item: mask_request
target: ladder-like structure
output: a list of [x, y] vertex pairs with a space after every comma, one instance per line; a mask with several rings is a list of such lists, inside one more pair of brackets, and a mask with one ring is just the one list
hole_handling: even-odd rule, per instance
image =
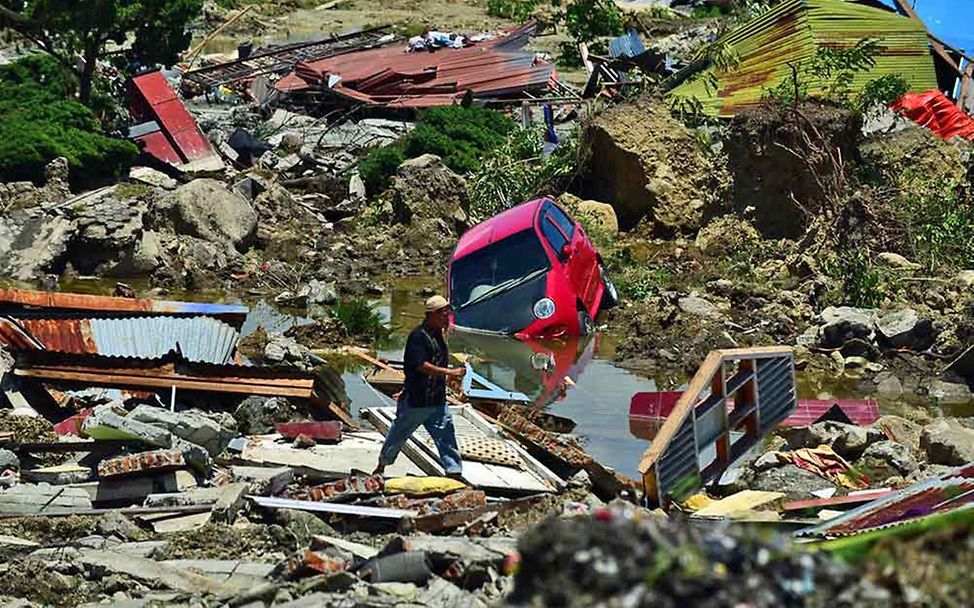
[[[703, 485], [720, 476], [727, 468], [793, 412], [797, 404], [792, 348], [776, 346], [713, 351], [709, 354], [666, 420], [639, 464], [647, 502], [655, 506], [666, 506], [671, 502], [685, 499]], [[734, 404], [733, 411], [728, 406], [729, 399]]]

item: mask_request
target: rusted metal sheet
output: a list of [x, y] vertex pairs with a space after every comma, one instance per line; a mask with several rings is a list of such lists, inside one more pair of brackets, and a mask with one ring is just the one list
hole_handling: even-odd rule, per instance
[[882, 497], [818, 526], [799, 531], [798, 536], [822, 537], [826, 538], [848, 536], [904, 524], [930, 516], [974, 508], [974, 463], [969, 463], [934, 478]]
[[863, 504], [894, 493], [894, 490], [882, 489], [875, 490], [866, 490], [843, 496], [836, 496], [829, 498], [821, 498], [793, 501], [782, 504], [782, 511], [802, 511], [808, 509], [821, 509], [829, 507], [858, 505]]
[[355, 496], [363, 496], [379, 494], [384, 490], [384, 478], [378, 475], [374, 476], [353, 476], [348, 478], [304, 488], [288, 493], [287, 497], [298, 500], [321, 502], [326, 502], [342, 498], [347, 498]]
[[12, 308], [31, 307], [45, 309], [85, 311], [94, 311], [106, 313], [146, 313], [158, 315], [171, 315], [204, 316], [219, 318], [239, 329], [249, 313], [246, 306], [199, 302], [166, 301], [162, 300], [128, 298], [71, 293], [9, 289], [0, 289], [0, 306], [10, 313]]
[[477, 98], [500, 98], [529, 91], [540, 93], [554, 90], [557, 79], [554, 65], [536, 58], [536, 54], [520, 50], [536, 26], [531, 22], [511, 32], [503, 38], [460, 49], [440, 49], [433, 53], [421, 52], [406, 53], [401, 47], [385, 47], [344, 54], [317, 61], [297, 63], [293, 72], [276, 83], [277, 90], [290, 93], [313, 90], [327, 90], [354, 102], [391, 107], [415, 108], [454, 104], [469, 90]]
[[110, 357], [141, 358], [154, 359], [175, 351], [179, 352], [189, 361], [217, 364], [228, 364], [234, 360], [239, 334], [234, 328], [216, 319], [204, 317], [176, 318], [165, 317], [133, 317], [118, 319], [78, 319], [68, 318], [44, 319], [24, 318], [19, 323], [50, 351], [80, 354], [97, 354]]
[[168, 141], [178, 153], [182, 164], [214, 156], [214, 150], [165, 78], [160, 70], [133, 77], [131, 84], [133, 98], [130, 110], [133, 115], [142, 120], [155, 120]]
[[302, 422], [293, 422], [279, 423], [274, 425], [275, 431], [285, 437], [291, 439], [303, 435], [319, 441], [336, 442], [340, 442], [342, 438], [342, 425], [334, 421], [308, 421]]
[[15, 351], [34, 350], [40, 350], [44, 348], [44, 344], [38, 340], [29, 332], [16, 320], [12, 318], [4, 316], [0, 316], [0, 343]]

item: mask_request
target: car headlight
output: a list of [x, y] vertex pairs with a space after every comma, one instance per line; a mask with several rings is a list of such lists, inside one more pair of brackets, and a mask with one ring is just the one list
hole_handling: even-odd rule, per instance
[[551, 317], [555, 312], [555, 303], [549, 298], [542, 298], [535, 303], [533, 309], [534, 316], [539, 319], [546, 319]]

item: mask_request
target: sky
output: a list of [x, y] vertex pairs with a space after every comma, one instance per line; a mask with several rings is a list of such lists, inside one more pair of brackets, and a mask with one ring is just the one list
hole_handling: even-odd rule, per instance
[[[919, 15], [933, 34], [953, 46], [961, 48], [970, 53], [974, 50], [974, 0], [911, 0]], [[893, 8], [896, 4], [891, 0], [881, 0]]]

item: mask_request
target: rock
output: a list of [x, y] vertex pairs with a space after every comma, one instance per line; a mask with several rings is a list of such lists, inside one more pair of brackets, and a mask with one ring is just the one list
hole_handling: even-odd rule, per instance
[[974, 270], [964, 270], [959, 272], [956, 276], [956, 281], [958, 285], [965, 288], [969, 288], [974, 287]]
[[77, 224], [69, 218], [61, 216], [50, 216], [38, 210], [8, 212], [0, 221], [0, 274], [13, 280], [30, 281], [56, 269], [67, 257], [69, 247], [77, 236]]
[[257, 396], [251, 396], [242, 401], [234, 413], [234, 418], [237, 422], [239, 432], [246, 435], [274, 433], [274, 424], [293, 420], [300, 415], [299, 411], [291, 402], [284, 398], [269, 398]]
[[585, 128], [581, 136], [592, 152], [589, 170], [582, 181], [585, 185], [583, 196], [611, 204], [617, 213], [620, 229], [630, 229], [644, 218], [651, 220], [660, 232], [689, 232], [700, 228], [707, 205], [719, 198], [721, 172], [708, 157], [690, 130], [682, 123], [674, 118], [665, 104], [649, 96], [643, 96], [631, 102], [614, 106], [596, 116]]
[[906, 478], [906, 482], [912, 485], [935, 477], [939, 477], [950, 472], [954, 467], [936, 464], [921, 464], [913, 473]]
[[393, 214], [396, 221], [405, 224], [433, 224], [440, 225], [452, 234], [457, 234], [466, 228], [468, 222], [469, 202], [465, 180], [444, 165], [439, 157], [431, 154], [427, 154], [405, 161], [397, 170], [391, 185]]
[[226, 188], [224, 184], [212, 179], [198, 179], [179, 187], [157, 206], [157, 211], [164, 213], [173, 226], [175, 232], [199, 238], [211, 243], [230, 246], [241, 252], [245, 251], [255, 240], [257, 228], [257, 215], [252, 206], [242, 197]]
[[141, 529], [124, 515], [117, 511], [111, 511], [98, 519], [97, 526], [98, 533], [105, 537], [116, 537], [126, 541], [142, 538], [144, 534]]
[[903, 395], [904, 390], [900, 381], [892, 372], [883, 372], [878, 375], [875, 380], [877, 385], [877, 391], [881, 396], [889, 398], [897, 398]]
[[822, 326], [819, 331], [820, 346], [827, 348], [837, 348], [856, 338], [871, 344], [875, 336], [874, 327], [876, 319], [876, 311], [871, 309], [862, 309], [850, 307], [827, 307], [819, 316]]
[[955, 419], [942, 419], [924, 427], [920, 439], [921, 448], [926, 452], [928, 463], [952, 466], [957, 466], [974, 462], [974, 430], [964, 427]]
[[923, 385], [928, 395], [939, 401], [946, 402], [965, 402], [971, 400], [974, 396], [967, 384], [959, 383], [952, 383], [937, 379], [926, 381]]
[[331, 305], [338, 302], [338, 295], [335, 283], [331, 282], [327, 283], [312, 279], [308, 284], [308, 293], [307, 295], [309, 304], [314, 305]]
[[139, 405], [127, 417], [163, 428], [179, 438], [205, 448], [210, 456], [216, 456], [224, 450], [236, 434], [232, 417], [226, 414], [220, 416], [196, 410], [187, 410], [175, 412], [149, 405]]
[[933, 344], [934, 338], [931, 320], [922, 318], [911, 308], [882, 315], [876, 322], [876, 328], [879, 336], [886, 345], [892, 348], [906, 348], [916, 351], [922, 351], [927, 349]]
[[820, 445], [827, 445], [844, 458], [855, 461], [871, 444], [887, 439], [880, 429], [870, 428], [864, 428], [853, 424], [849, 424], [833, 421], [824, 421], [809, 426], [781, 430], [781, 434], [785, 437], [790, 448], [794, 449], [803, 448], [814, 448]]
[[608, 235], [616, 235], [619, 231], [619, 225], [615, 210], [611, 205], [593, 200], [579, 200], [576, 204], [576, 213], [582, 217], [588, 218], [596, 228]]
[[921, 450], [920, 443], [920, 437], [922, 430], [922, 426], [901, 417], [893, 415], [884, 415], [870, 426], [885, 434], [891, 440], [907, 446], [914, 454], [919, 455]]
[[872, 481], [877, 483], [894, 476], [907, 476], [916, 470], [918, 464], [907, 446], [891, 441], [879, 441], [869, 446], [856, 463], [856, 468], [868, 476]]
[[884, 266], [891, 268], [907, 270], [912, 270], [919, 269], [921, 265], [910, 261], [906, 258], [898, 254], [890, 252], [883, 252], [877, 255], [877, 261]]
[[712, 319], [721, 317], [720, 310], [714, 305], [708, 301], [698, 296], [692, 295], [678, 299], [678, 307], [685, 313], [695, 316]]
[[755, 471], [762, 471], [780, 466], [783, 464], [779, 458], [773, 453], [769, 452], [762, 455], [753, 462], [751, 466]]
[[19, 459], [15, 453], [9, 450], [4, 449], [0, 449], [0, 472], [7, 470], [18, 472], [20, 469], [20, 463]]
[[831, 482], [809, 471], [800, 468], [793, 464], [786, 464], [782, 466], [754, 473], [753, 477], [748, 484], [749, 489], [763, 491], [781, 492], [785, 494], [789, 500], [798, 500], [815, 498], [814, 491], [832, 488], [836, 487]]
[[708, 256], [717, 257], [726, 257], [738, 252], [751, 250], [760, 243], [761, 237], [757, 230], [749, 223], [736, 216], [729, 215], [715, 219], [699, 231], [695, 240], [695, 246]]

